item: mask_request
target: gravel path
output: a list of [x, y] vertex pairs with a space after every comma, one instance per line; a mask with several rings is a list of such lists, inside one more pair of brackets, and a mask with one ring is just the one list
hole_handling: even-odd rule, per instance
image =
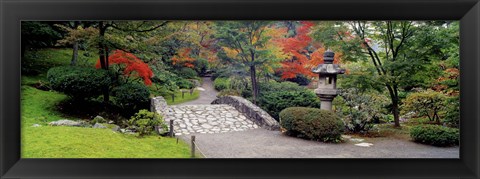
[[178, 105], [178, 106], [191, 105], [208, 104], [212, 104], [210, 103], [217, 98], [216, 96], [218, 92], [214, 89], [213, 84], [213, 83], [210, 77], [203, 77], [203, 82], [201, 88], [199, 88], [200, 91], [199, 98], [195, 100], [179, 104]]
[[[435, 147], [398, 139], [384, 138], [367, 138], [361, 143], [369, 143], [374, 144], [369, 147], [356, 146], [359, 142], [349, 140], [345, 143], [337, 144], [330, 144], [300, 139], [284, 135], [277, 131], [271, 131], [259, 128], [240, 132], [233, 132], [213, 134], [195, 134], [198, 147], [204, 154], [206, 158], [459, 158], [459, 147]], [[190, 135], [179, 136], [184, 140], [190, 142]]]

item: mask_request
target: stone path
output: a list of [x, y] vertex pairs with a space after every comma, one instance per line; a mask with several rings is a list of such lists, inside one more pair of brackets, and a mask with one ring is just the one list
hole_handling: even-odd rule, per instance
[[200, 95], [198, 99], [183, 103], [179, 104], [178, 105], [178, 106], [191, 105], [196, 105], [203, 104], [207, 105], [211, 104], [211, 102], [217, 98], [216, 96], [218, 92], [214, 89], [213, 84], [213, 83], [210, 77], [203, 77], [203, 82], [201, 87], [196, 89], [200, 90]]
[[187, 135], [192, 133], [209, 134], [237, 131], [242, 131], [259, 128], [260, 127], [240, 113], [233, 107], [228, 105], [211, 105], [211, 102], [217, 98], [216, 96], [218, 92], [214, 89], [212, 80], [208, 77], [204, 77], [200, 92], [200, 96], [198, 99], [176, 105], [169, 106], [165, 116], [165, 120], [168, 124], [171, 119], [174, 119], [174, 131], [176, 136]]
[[172, 119], [174, 119], [174, 131], [176, 136], [185, 135], [192, 133], [211, 133], [209, 134], [217, 133], [221, 133], [235, 131], [242, 131], [259, 128], [260, 127], [240, 113], [233, 107], [228, 105], [183, 105], [181, 106], [170, 106], [165, 117], [166, 122], [168, 122]]

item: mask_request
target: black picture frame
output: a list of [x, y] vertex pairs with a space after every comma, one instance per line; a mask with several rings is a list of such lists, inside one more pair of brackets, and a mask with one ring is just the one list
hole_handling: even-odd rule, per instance
[[[478, 0], [305, 0], [146, 0], [36, 0], [0, 0], [1, 21], [0, 100], [0, 140], [0, 178], [186, 178], [478, 178], [480, 174], [479, 112], [480, 92], [479, 74], [480, 46], [480, 4]], [[20, 20], [154, 20], [156, 19], [203, 20], [243, 20], [247, 19], [270, 20], [434, 20], [460, 20], [461, 52], [461, 132], [460, 159], [20, 159]]]

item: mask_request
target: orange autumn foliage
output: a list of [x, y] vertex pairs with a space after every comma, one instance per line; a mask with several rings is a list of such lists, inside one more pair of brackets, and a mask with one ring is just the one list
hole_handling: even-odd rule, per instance
[[448, 68], [444, 70], [444, 75], [440, 77], [436, 80], [437, 84], [432, 87], [433, 90], [438, 91], [443, 91], [447, 90], [446, 93], [447, 95], [454, 96], [459, 94], [459, 91], [457, 90], [449, 90], [448, 91], [448, 86], [443, 84], [442, 83], [448, 80], [457, 80], [459, 77], [460, 73], [458, 68]]
[[189, 48], [183, 48], [178, 51], [179, 53], [173, 57], [172, 56], [172, 61], [173, 65], [177, 65], [184, 66], [190, 68], [194, 68], [194, 64], [195, 59], [190, 56], [191, 49]]
[[[282, 46], [284, 53], [288, 54], [289, 58], [283, 61], [279, 70], [282, 74], [281, 79], [287, 79], [294, 78], [298, 75], [303, 75], [309, 77], [313, 77], [317, 75], [313, 73], [312, 74], [311, 69], [321, 63], [323, 63], [323, 55], [326, 49], [318, 43], [312, 42], [312, 38], [308, 36], [308, 34], [314, 24], [311, 22], [303, 21], [301, 26], [297, 28], [297, 34], [296, 36], [279, 40], [278, 43]], [[334, 63], [336, 64], [340, 63], [340, 59], [342, 54], [337, 52], [334, 59]], [[310, 46], [317, 48], [315, 51], [310, 54], [307, 49]]]
[[[121, 64], [126, 65], [122, 73], [126, 76], [134, 76], [139, 77], [143, 79], [145, 85], [149, 85], [148, 86], [152, 84], [151, 78], [153, 77], [153, 73], [147, 64], [134, 55], [120, 50], [115, 50], [113, 54], [108, 57], [108, 59], [109, 65], [116, 64]], [[100, 58], [97, 62], [95, 66], [97, 69], [101, 68]], [[137, 73], [132, 73], [135, 72]]]

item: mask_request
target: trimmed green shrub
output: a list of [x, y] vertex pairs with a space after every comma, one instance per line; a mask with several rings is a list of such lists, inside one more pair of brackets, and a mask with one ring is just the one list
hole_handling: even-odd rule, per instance
[[330, 111], [315, 108], [297, 107], [292, 107], [284, 109], [280, 113], [280, 124], [283, 128], [287, 130], [287, 135], [295, 136], [297, 137], [315, 140], [319, 140], [325, 142], [334, 142], [336, 143], [341, 141], [341, 136], [343, 132], [344, 125], [340, 118], [334, 113]]
[[47, 74], [47, 78], [51, 86], [54, 90], [62, 92], [69, 96], [73, 98], [82, 100], [98, 96], [102, 94], [102, 89], [110, 85], [112, 81], [108, 71], [91, 68], [78, 67], [70, 66], [63, 66], [59, 67], [55, 67], [48, 70]]
[[185, 67], [183, 68], [182, 68], [178, 71], [178, 75], [184, 78], [190, 79], [198, 77], [198, 74], [194, 69]]
[[230, 87], [230, 82], [228, 78], [216, 78], [214, 81], [214, 87], [217, 91], [221, 91]]
[[156, 113], [148, 111], [149, 110], [142, 109], [133, 115], [128, 122], [129, 128], [134, 130], [139, 133], [140, 136], [149, 135], [154, 133], [156, 128], [157, 127], [159, 127], [163, 129], [160, 131], [168, 131], [168, 127], [167, 126], [163, 121], [163, 117]]
[[278, 120], [280, 111], [281, 111], [289, 107], [307, 107], [320, 108], [320, 102], [317, 96], [313, 92], [303, 89], [304, 90], [292, 91], [277, 91], [261, 92], [261, 94], [258, 103], [259, 106], [273, 117]]
[[132, 111], [136, 111], [143, 108], [148, 108], [150, 99], [149, 100], [150, 94], [150, 93], [148, 89], [145, 85], [136, 83], [129, 83], [113, 88], [112, 92], [112, 96], [116, 97], [115, 98], [114, 104], [125, 110], [125, 112]]
[[176, 85], [181, 89], [191, 89], [195, 87], [194, 83], [192, 81], [185, 79], [179, 78], [178, 80], [177, 78]]
[[291, 82], [287, 82], [289, 81], [278, 83], [280, 82], [271, 81], [267, 83], [259, 83], [260, 92], [264, 92], [267, 93], [274, 91], [304, 91], [307, 89], [304, 87], [298, 85], [298, 84]]
[[437, 125], [422, 125], [420, 126], [415, 126], [411, 128], [410, 133], [411, 138], [415, 141], [421, 143], [437, 146], [445, 146], [458, 145], [459, 143], [459, 139], [460, 135], [459, 130], [455, 128], [451, 128]]

